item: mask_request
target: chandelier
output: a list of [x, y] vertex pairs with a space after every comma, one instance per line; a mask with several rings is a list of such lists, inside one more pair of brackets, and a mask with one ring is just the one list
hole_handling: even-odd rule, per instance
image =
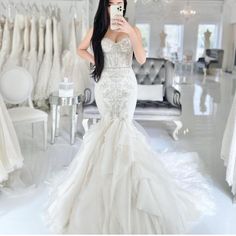
[[181, 11], [180, 9], [180, 14], [182, 15], [187, 19], [188, 19], [193, 16], [196, 15], [196, 10], [195, 10], [190, 6], [189, 1], [189, 0], [185, 3], [187, 4], [185, 6]]
[[145, 4], [154, 3], [160, 4], [163, 3], [170, 3], [174, 0], [134, 0], [134, 3], [137, 3], [138, 1], [145, 5]]

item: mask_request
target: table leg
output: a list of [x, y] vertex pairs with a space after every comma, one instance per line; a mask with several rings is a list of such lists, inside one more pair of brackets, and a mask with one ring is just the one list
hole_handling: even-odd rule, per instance
[[75, 137], [76, 123], [76, 107], [77, 107], [76, 105], [72, 105], [71, 108], [71, 134], [70, 141], [71, 145], [73, 145], [75, 141]]
[[57, 105], [52, 105], [52, 111], [51, 109], [52, 113], [52, 121], [51, 126], [52, 124], [51, 133], [51, 144], [54, 144], [55, 140], [56, 123], [56, 121], [57, 117], [56, 119], [57, 113], [56, 115], [57, 111]]
[[59, 135], [60, 120], [60, 113], [61, 107], [59, 106], [57, 106], [56, 115], [56, 129], [55, 136], [58, 137]]

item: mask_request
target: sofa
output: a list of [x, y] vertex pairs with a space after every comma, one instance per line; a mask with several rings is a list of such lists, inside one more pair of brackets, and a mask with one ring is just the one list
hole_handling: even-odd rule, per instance
[[[141, 94], [138, 98], [134, 115], [134, 120], [141, 121], [169, 121], [173, 122], [177, 126], [171, 134], [174, 140], [178, 140], [178, 132], [182, 126], [181, 118], [182, 110], [181, 102], [180, 100], [181, 96], [180, 91], [174, 88], [173, 84], [174, 76], [174, 64], [171, 62], [164, 59], [158, 58], [147, 58], [146, 63], [142, 65], [138, 64], [134, 58], [132, 66], [135, 73], [138, 85], [138, 94]], [[93, 88], [91, 87], [85, 89], [83, 107], [82, 105], [83, 123], [84, 128], [86, 131], [91, 123], [96, 123], [100, 116], [95, 102]], [[162, 96], [163, 95], [162, 99], [156, 100], [152, 98], [148, 98], [149, 93], [143, 94], [143, 89], [149, 89], [158, 88], [159, 85], [163, 90]], [[148, 96], [145, 98], [146, 94]]]
[[223, 61], [224, 51], [223, 49], [206, 49], [205, 56], [206, 57], [200, 57], [196, 63], [196, 65], [197, 71], [202, 72], [203, 72], [205, 76], [208, 73], [210, 73], [216, 69], [218, 69], [222, 70]]

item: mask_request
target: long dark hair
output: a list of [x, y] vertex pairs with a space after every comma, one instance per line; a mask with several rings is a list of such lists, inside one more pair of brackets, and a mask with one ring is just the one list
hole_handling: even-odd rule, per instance
[[[110, 23], [110, 18], [108, 10], [109, 4], [109, 0], [100, 0], [99, 2], [98, 9], [95, 16], [94, 20], [93, 31], [92, 39], [91, 39], [93, 51], [94, 53], [95, 65], [93, 70], [92, 75], [95, 81], [98, 82], [102, 73], [104, 66], [104, 56], [101, 44], [101, 41], [105, 35], [109, 27]], [[123, 0], [124, 2], [124, 11], [123, 16], [126, 12], [127, 0]]]

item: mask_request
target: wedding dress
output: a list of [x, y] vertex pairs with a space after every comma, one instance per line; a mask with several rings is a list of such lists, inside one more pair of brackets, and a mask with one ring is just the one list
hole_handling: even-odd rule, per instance
[[12, 41], [12, 36], [13, 24], [11, 23], [9, 19], [6, 19], [4, 26], [3, 34], [2, 47], [0, 53], [0, 71], [3, 70], [5, 64], [11, 51]]
[[77, 42], [79, 41], [78, 36], [78, 28], [79, 23], [75, 17], [74, 16], [71, 20], [70, 25], [69, 46], [67, 51], [66, 49], [63, 53], [62, 62], [63, 60], [62, 72], [63, 76], [69, 78], [69, 80], [73, 82], [74, 84], [74, 91], [79, 94], [84, 94], [85, 84], [85, 79], [89, 77], [89, 67], [87, 63], [78, 56], [77, 49], [78, 45]]
[[46, 20], [44, 16], [40, 16], [39, 21], [39, 39], [38, 56], [38, 64], [39, 68], [40, 68], [43, 58], [45, 46], [44, 43], [45, 45], [45, 30]]
[[60, 90], [59, 89], [59, 82], [62, 80], [61, 75], [61, 62], [59, 45], [58, 36], [58, 22], [56, 18], [54, 16], [53, 19], [53, 59], [52, 66], [48, 82], [47, 93], [47, 97], [49, 97], [52, 92]]
[[19, 14], [15, 16], [14, 26], [13, 33], [12, 45], [11, 52], [9, 56], [5, 65], [4, 64], [4, 69], [10, 69], [15, 66], [21, 66], [22, 64], [22, 54], [24, 45], [23, 41], [24, 35], [23, 36], [24, 32], [25, 23], [24, 16], [20, 14]]
[[22, 66], [27, 69], [28, 69], [29, 59], [30, 42], [30, 23], [29, 18], [26, 14], [25, 19], [24, 36], [24, 47], [22, 59]]
[[63, 45], [63, 35], [62, 26], [61, 17], [60, 8], [58, 8], [57, 19], [58, 19], [57, 24], [58, 22], [58, 30], [57, 28], [58, 32], [58, 47], [59, 55], [63, 54], [62, 53]]
[[226, 180], [228, 183], [232, 188], [232, 192], [235, 196], [236, 194], [236, 95], [235, 93], [234, 99], [232, 105], [231, 111], [230, 111], [225, 130], [222, 142], [221, 153], [221, 157], [224, 161], [226, 168], [227, 166], [226, 176]]
[[36, 100], [40, 101], [46, 99], [47, 99], [47, 87], [51, 69], [52, 65], [52, 42], [52, 20], [51, 18], [47, 18], [46, 23], [45, 43], [45, 52], [42, 63], [41, 64], [38, 75], [38, 78], [35, 89], [34, 100]]
[[1, 50], [3, 38], [3, 32], [4, 26], [6, 19], [3, 17], [1, 17], [0, 20], [0, 50]]
[[37, 57], [38, 57], [37, 53], [38, 43], [37, 26], [37, 21], [35, 16], [32, 16], [31, 20], [30, 21], [31, 25], [30, 36], [30, 45], [29, 58], [30, 58], [28, 66], [28, 70], [32, 76], [34, 84], [34, 86], [35, 86], [37, 78], [38, 72], [38, 62]]
[[81, 75], [81, 69], [79, 63], [81, 59], [79, 57], [77, 51], [77, 46], [76, 29], [76, 25], [77, 21], [75, 17], [73, 17], [71, 21], [70, 30], [70, 36], [69, 49], [72, 54], [74, 64], [71, 76], [72, 80], [74, 84], [74, 88], [77, 93], [83, 94], [85, 88], [84, 86], [83, 79]]
[[102, 41], [102, 47], [104, 52], [105, 64], [100, 81], [95, 84], [95, 96], [97, 105], [101, 115], [101, 121], [93, 125], [85, 135], [82, 146], [70, 165], [66, 170], [52, 178], [50, 182], [51, 186], [50, 199], [46, 208], [45, 219], [47, 224], [54, 233], [68, 233], [83, 234], [88, 233], [99, 234], [164, 233], [177, 233], [185, 231], [189, 220], [195, 220], [203, 212], [212, 210], [214, 205], [209, 195], [207, 183], [199, 172], [197, 158], [181, 158], [184, 154], [173, 154], [155, 153], [151, 148], [144, 135], [137, 128], [132, 119], [136, 104], [137, 94], [137, 82], [131, 66], [133, 53], [130, 38], [126, 37], [116, 43], [106, 37]]
[[13, 171], [22, 167], [23, 165], [23, 159], [18, 141], [12, 122], [5, 105], [1, 95], [0, 96], [0, 183], [7, 180], [8, 178], [9, 173], [13, 172]]

